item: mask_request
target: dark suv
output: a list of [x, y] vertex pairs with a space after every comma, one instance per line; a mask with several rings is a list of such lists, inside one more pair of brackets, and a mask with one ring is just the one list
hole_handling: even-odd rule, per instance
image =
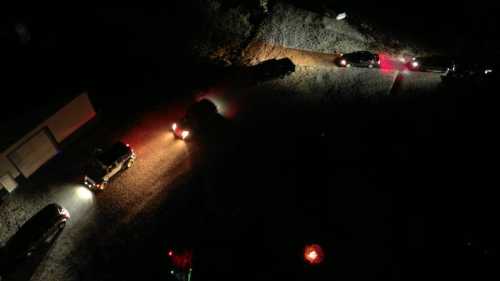
[[195, 134], [200, 134], [203, 130], [207, 128], [206, 124], [218, 114], [217, 107], [211, 101], [206, 99], [203, 99], [191, 105], [186, 112], [185, 116], [178, 122], [172, 124], [172, 130], [175, 137], [184, 140], [189, 140]]
[[433, 72], [440, 73], [444, 73], [452, 62], [452, 58], [444, 56], [431, 56], [427, 57], [418, 57], [410, 59], [405, 65], [406, 69], [412, 71]]
[[288, 58], [283, 58], [279, 59], [272, 59], [264, 61], [254, 66], [250, 67], [251, 74], [256, 81], [265, 81], [277, 78], [281, 78], [282, 79], [291, 74], [295, 71], [296, 67], [292, 60]]
[[343, 54], [335, 59], [335, 64], [340, 67], [352, 67], [350, 66], [359, 67], [367, 67], [371, 68], [380, 66], [380, 62], [379, 55], [368, 51], [359, 51], [350, 53]]
[[121, 142], [117, 142], [105, 151], [98, 149], [95, 153], [94, 157], [86, 168], [84, 180], [84, 184], [91, 190], [104, 190], [111, 179], [113, 177], [120, 172], [131, 167], [136, 159], [136, 155], [130, 146]]
[[28, 220], [7, 242], [0, 252], [0, 273], [5, 273], [11, 270], [20, 262], [24, 259], [31, 256], [44, 242], [50, 242], [59, 232], [63, 230], [70, 217], [69, 211], [57, 204], [53, 203], [48, 205]]

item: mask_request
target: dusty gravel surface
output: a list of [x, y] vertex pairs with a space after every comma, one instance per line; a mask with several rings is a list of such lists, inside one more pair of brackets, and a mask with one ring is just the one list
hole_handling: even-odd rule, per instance
[[[94, 275], [94, 271], [87, 267], [95, 261], [96, 255], [103, 251], [103, 246], [114, 241], [113, 237], [123, 235], [125, 226], [129, 225], [154, 211], [165, 199], [176, 185], [174, 181], [190, 172], [191, 154], [197, 147], [175, 139], [169, 131], [170, 124], [178, 117], [183, 105], [178, 105], [175, 111], [164, 107], [140, 116], [135, 120], [126, 120], [121, 125], [111, 120], [98, 120], [91, 131], [40, 170], [27, 182], [21, 185], [0, 207], [0, 238], [3, 242], [10, 237], [22, 223], [48, 203], [56, 202], [67, 208], [72, 216], [67, 226], [55, 243], [37, 255], [35, 262], [22, 265], [10, 280], [29, 280], [32, 273], [31, 280], [101, 280], [102, 276]], [[92, 194], [79, 183], [82, 165], [94, 144], [108, 143], [118, 139], [128, 142], [135, 150], [138, 158], [133, 167], [117, 176], [104, 192]]]
[[[174, 139], [169, 130], [170, 124], [182, 115], [186, 101], [160, 104], [124, 120], [110, 120], [104, 115], [77, 141], [38, 172], [12, 194], [6, 202], [0, 206], [0, 238], [3, 242], [14, 233], [17, 227], [48, 203], [57, 202], [68, 208], [72, 215], [72, 219], [57, 241], [40, 254], [33, 264], [23, 265], [10, 280], [43, 280], [114, 280], [113, 272], [121, 271], [125, 274], [133, 269], [120, 269], [120, 265], [112, 262], [118, 257], [129, 258], [142, 251], [141, 247], [165, 221], [165, 217], [175, 220], [175, 212], [164, 207], [174, 204], [168, 200], [172, 192], [182, 193], [192, 174], [197, 172], [196, 164], [200, 148], [194, 143], [187, 144]], [[431, 93], [439, 86], [439, 75], [427, 73], [402, 73], [380, 69], [350, 68], [338, 68], [331, 63], [332, 55], [275, 47], [263, 47], [252, 50], [256, 62], [273, 57], [291, 57], [297, 66], [296, 71], [282, 79], [277, 78], [251, 85], [238, 85], [210, 88], [198, 94], [212, 99], [227, 119], [252, 125], [263, 104], [286, 108], [321, 110], [332, 105], [367, 100], [376, 105], [380, 99], [391, 95]], [[138, 156], [138, 160], [132, 168], [119, 175], [103, 193], [89, 194], [78, 182], [82, 165], [92, 147], [101, 143], [109, 143], [118, 139], [131, 144]], [[346, 152], [340, 144], [335, 150], [340, 160], [342, 152], [355, 158], [357, 151]], [[210, 190], [203, 195], [207, 202], [212, 202]], [[404, 77], [397, 82], [398, 88], [394, 89], [396, 77]], [[134, 263], [127, 263], [126, 267]]]

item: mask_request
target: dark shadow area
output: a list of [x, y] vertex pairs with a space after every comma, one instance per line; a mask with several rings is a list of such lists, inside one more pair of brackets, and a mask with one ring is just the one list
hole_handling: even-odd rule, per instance
[[[414, 97], [394, 96], [375, 102], [361, 99], [351, 102], [328, 100], [319, 108], [295, 103], [276, 105], [271, 98], [267, 103], [246, 104], [248, 117], [236, 126], [214, 125], [214, 134], [200, 142], [202, 155], [198, 155], [192, 170], [196, 172], [177, 181], [175, 190], [155, 214], [147, 214], [121, 229], [111, 241], [99, 240], [95, 255], [96, 275], [127, 280], [155, 280], [169, 276], [168, 249], [175, 247], [193, 248], [193, 280], [234, 280], [235, 275], [244, 280], [280, 279], [297, 280], [367, 280], [393, 279], [420, 280], [426, 276], [454, 277], [495, 276], [492, 252], [497, 246], [494, 233], [499, 233], [497, 228], [488, 223], [496, 214], [494, 186], [488, 183], [495, 175], [487, 160], [498, 154], [497, 137], [491, 129], [496, 121], [494, 106], [497, 101], [494, 90], [479, 92], [474, 88], [456, 90], [443, 87], [437, 92], [420, 93]], [[325, 263], [314, 268], [304, 265], [301, 252], [305, 243], [321, 243], [326, 253]], [[481, 243], [490, 249], [489, 256], [479, 249], [466, 247], [483, 231], [490, 233]], [[272, 94], [276, 90], [259, 87], [258, 92]]]

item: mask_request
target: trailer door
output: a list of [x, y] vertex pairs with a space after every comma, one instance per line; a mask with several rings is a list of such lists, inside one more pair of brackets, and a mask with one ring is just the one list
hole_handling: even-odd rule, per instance
[[8, 157], [16, 167], [25, 177], [29, 177], [45, 163], [58, 153], [57, 143], [51, 133], [47, 128], [43, 128], [43, 129], [31, 136], [22, 144], [8, 154]]

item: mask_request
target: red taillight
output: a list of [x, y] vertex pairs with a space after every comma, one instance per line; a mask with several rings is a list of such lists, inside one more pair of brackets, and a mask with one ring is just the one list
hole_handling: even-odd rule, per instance
[[192, 252], [193, 251], [189, 250], [178, 251], [174, 254], [173, 250], [169, 250], [168, 255], [169, 256], [172, 263], [176, 268], [185, 270], [191, 268], [192, 264]]

